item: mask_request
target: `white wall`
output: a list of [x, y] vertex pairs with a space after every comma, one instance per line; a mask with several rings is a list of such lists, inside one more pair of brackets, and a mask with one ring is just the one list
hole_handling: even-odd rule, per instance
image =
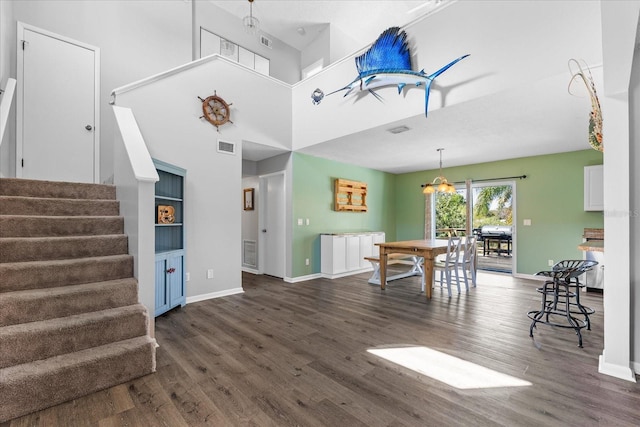
[[244, 32], [241, 19], [207, 1], [195, 1], [195, 28], [197, 36], [195, 40], [195, 52], [200, 52], [199, 28], [202, 27], [210, 31], [270, 60], [270, 75], [277, 79], [290, 84], [300, 81], [300, 52], [267, 33], [263, 34], [274, 42], [271, 49], [260, 44], [258, 36], [252, 36]]
[[630, 174], [629, 178], [630, 186], [630, 254], [632, 301], [633, 322], [634, 344], [632, 359], [635, 363], [635, 371], [640, 373], [640, 317], [637, 310], [640, 306], [640, 118], [640, 50], [636, 48], [635, 52], [629, 91], [629, 98], [630, 108], [629, 112], [630, 124]]
[[[4, 1], [0, 1], [0, 88], [5, 89], [9, 77], [15, 77], [15, 72], [11, 74], [11, 58], [15, 56], [15, 45], [10, 43], [12, 39], [11, 34], [15, 34], [16, 28], [12, 23], [13, 17], [13, 11], [12, 2]], [[8, 126], [4, 136], [0, 134], [0, 139], [3, 138], [0, 147], [0, 176], [15, 177], [15, 143], [10, 142], [15, 140], [15, 112], [16, 98], [14, 94], [14, 98], [8, 119]]]
[[323, 60], [322, 65], [324, 67], [330, 64], [330, 28], [328, 24], [320, 33], [315, 40], [308, 45], [301, 53], [301, 69], [305, 68], [319, 60]]
[[[356, 40], [352, 38], [346, 33], [334, 25], [330, 25], [330, 48], [329, 63], [333, 63], [343, 58], [351, 55], [355, 52], [363, 48]], [[375, 42], [371, 39], [371, 43]]]
[[[219, 57], [213, 56], [185, 66], [182, 72], [144, 84], [136, 88], [116, 95], [116, 105], [132, 108], [152, 157], [187, 170], [185, 198], [186, 272], [190, 272], [190, 281], [186, 283], [187, 300], [209, 295], [221, 295], [241, 288], [242, 188], [242, 160], [240, 154], [240, 144], [244, 139], [284, 149], [291, 146], [291, 125], [290, 86]], [[200, 117], [203, 111], [198, 96], [205, 98], [214, 92], [231, 104], [231, 122], [221, 126], [219, 130]], [[217, 138], [236, 143], [237, 153], [232, 155], [217, 152]], [[214, 279], [206, 279], [207, 269], [214, 269]]]
[[[429, 109], [433, 110], [456, 104], [515, 87], [527, 87], [531, 82], [567, 73], [567, 58], [581, 58], [591, 65], [602, 62], [599, 2], [581, 2], [579, 8], [571, 1], [546, 2], [543, 8], [536, 2], [466, 1], [454, 3], [441, 11], [407, 27], [407, 32], [413, 47], [414, 69], [432, 72], [466, 53], [472, 55], [439, 77], [430, 91]], [[424, 115], [425, 89], [406, 88], [406, 95], [399, 96], [396, 87], [387, 87], [376, 90], [384, 99], [384, 108], [380, 108], [380, 102], [372, 96], [358, 97], [354, 94], [344, 98], [340, 92], [325, 98], [320, 105], [313, 105], [309, 98], [316, 88], [322, 89], [326, 94], [345, 86], [358, 76], [352, 56], [328, 66], [321, 72], [294, 86], [293, 99], [295, 150], [407, 118]], [[556, 35], [557, 42], [552, 49], [538, 40], [547, 39], [548, 35]], [[444, 99], [437, 86], [451, 88]]]
[[243, 210], [242, 213], [242, 240], [252, 240], [256, 242], [256, 263], [255, 267], [250, 267], [243, 265], [243, 267], [252, 268], [256, 270], [258, 269], [259, 256], [257, 243], [259, 238], [259, 232], [258, 223], [260, 208], [259, 197], [260, 191], [259, 180], [257, 176], [250, 177], [242, 178], [242, 189], [250, 188], [254, 188], [254, 210], [247, 211]]
[[[4, 24], [0, 33], [3, 59], [6, 45], [11, 46], [11, 76], [15, 77], [16, 70], [15, 61], [15, 20], [19, 21], [99, 47], [101, 51], [101, 130], [101, 182], [111, 177], [113, 166], [113, 143], [115, 126], [112, 111], [108, 109], [109, 95], [112, 89], [187, 62], [191, 60], [191, 3], [180, 0], [148, 1], [144, 0], [102, 0], [98, 1], [86, 0], [8, 1], [1, 0], [0, 7], [13, 6], [13, 20], [9, 31]], [[6, 30], [11, 34], [5, 35]]]

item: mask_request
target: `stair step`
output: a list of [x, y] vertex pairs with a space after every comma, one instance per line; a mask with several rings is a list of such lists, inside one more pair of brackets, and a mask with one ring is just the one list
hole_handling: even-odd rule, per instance
[[50, 288], [8, 292], [0, 293], [0, 327], [24, 323], [69, 316], [136, 304], [138, 296], [137, 281], [133, 278], [122, 279]]
[[114, 185], [63, 182], [33, 180], [14, 178], [2, 178], [0, 181], [0, 195], [13, 196], [21, 196], [51, 198], [90, 199], [108, 199], [115, 200], [116, 196], [116, 189]]
[[76, 216], [26, 216], [0, 215], [0, 237], [44, 237], [82, 235], [96, 235], [123, 234], [124, 230], [124, 221], [123, 217], [113, 216], [88, 216], [84, 217]]
[[54, 260], [104, 256], [122, 254], [126, 254], [128, 250], [128, 239], [126, 235], [105, 235], [103, 236], [84, 236], [50, 237], [8, 238], [0, 238], [0, 263], [6, 263], [31, 261]]
[[148, 328], [148, 320], [146, 308], [141, 304], [127, 306], [42, 321], [18, 324], [0, 328], [0, 368], [27, 363], [56, 356], [83, 350], [145, 335]]
[[62, 260], [55, 260], [9, 263], [0, 263], [0, 292], [7, 292], [43, 288], [50, 288], [62, 286], [82, 284], [101, 281], [129, 278], [133, 276], [133, 256], [126, 254], [120, 255]]
[[119, 216], [119, 202], [116, 200], [93, 200], [62, 198], [58, 199], [16, 196], [8, 196], [0, 195], [0, 215], [25, 215], [48, 216]]
[[2, 401], [0, 408], [0, 423], [39, 410], [126, 382], [155, 371], [155, 341], [147, 335], [127, 340], [34, 362], [0, 369], [0, 394]]

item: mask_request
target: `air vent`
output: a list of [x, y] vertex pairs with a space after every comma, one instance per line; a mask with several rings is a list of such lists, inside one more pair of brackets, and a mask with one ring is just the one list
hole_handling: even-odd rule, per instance
[[410, 128], [406, 126], [402, 125], [394, 128], [388, 129], [388, 133], [389, 132], [393, 134], [398, 134], [410, 130]]
[[222, 141], [223, 140], [218, 140], [218, 144], [217, 151], [222, 153], [235, 155], [235, 143]]
[[257, 268], [256, 251], [256, 240], [243, 240], [243, 264], [247, 266]]
[[265, 46], [271, 49], [272, 49], [272, 40], [268, 38], [263, 35], [261, 35], [260, 38], [260, 43]]

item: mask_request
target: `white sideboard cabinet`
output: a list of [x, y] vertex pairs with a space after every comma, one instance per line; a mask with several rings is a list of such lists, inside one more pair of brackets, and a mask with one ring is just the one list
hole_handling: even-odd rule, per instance
[[374, 244], [385, 242], [385, 232], [363, 232], [357, 233], [321, 234], [321, 272], [322, 276], [331, 279], [364, 272], [372, 270], [371, 263], [365, 260], [365, 257], [379, 254], [379, 248]]

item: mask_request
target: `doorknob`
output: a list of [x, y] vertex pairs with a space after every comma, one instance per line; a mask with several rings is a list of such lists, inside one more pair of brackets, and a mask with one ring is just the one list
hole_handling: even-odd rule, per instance
[[265, 229], [260, 230], [264, 233], [265, 233], [268, 231]]
[[91, 125], [86, 125], [85, 128], [86, 130], [91, 131], [93, 129]]

